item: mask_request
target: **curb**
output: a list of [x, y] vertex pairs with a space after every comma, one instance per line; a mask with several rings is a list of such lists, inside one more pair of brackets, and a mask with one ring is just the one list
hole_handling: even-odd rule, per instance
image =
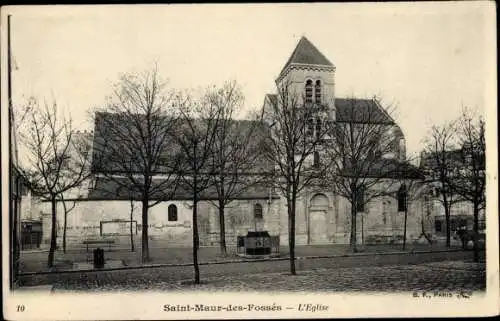
[[22, 254], [26, 254], [41, 253], [45, 253], [49, 252], [49, 249], [39, 249], [37, 250], [21, 250], [20, 253]]
[[37, 286], [20, 286], [17, 288], [13, 289], [13, 292], [17, 294], [27, 292], [31, 294], [36, 293], [53, 293], [54, 291], [54, 286], [52, 285], [39, 285]]
[[[72, 270], [54, 271], [32, 272], [19, 273], [19, 276], [34, 276], [39, 275], [62, 274], [97, 272], [119, 271], [169, 267], [184, 267], [193, 266], [193, 263], [177, 263], [172, 264], [152, 264], [137, 266], [131, 266], [112, 268], [94, 269]], [[420, 254], [444, 253], [451, 252], [470, 252], [459, 249], [451, 249], [447, 250], [423, 251], [388, 252], [372, 253], [354, 253], [320, 256], [303, 256], [294, 258], [298, 261], [303, 260], [315, 259], [336, 258], [358, 257], [375, 256], [403, 255]], [[285, 257], [250, 259], [228, 260], [222, 261], [202, 262], [198, 264], [199, 266], [241, 263], [284, 261], [289, 260], [289, 256]]]

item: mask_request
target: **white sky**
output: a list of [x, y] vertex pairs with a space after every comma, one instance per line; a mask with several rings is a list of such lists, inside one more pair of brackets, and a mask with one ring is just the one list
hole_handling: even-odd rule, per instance
[[496, 51], [490, 33], [494, 6], [483, 3], [402, 4], [374, 3], [370, 4], [208, 5], [53, 7], [11, 7], [12, 51], [17, 67], [13, 75], [14, 104], [22, 103], [24, 98], [33, 95], [41, 99], [55, 97], [59, 104], [69, 107], [75, 120], [86, 121], [88, 110], [103, 103], [112, 82], [116, 81], [120, 72], [145, 70], [157, 62], [161, 75], [169, 79], [173, 88], [195, 88], [222, 84], [225, 80], [234, 79], [243, 87], [246, 108], [261, 108], [265, 93], [274, 92], [274, 81], [303, 34], [337, 67], [335, 82], [337, 96], [372, 97], [375, 93], [388, 102], [396, 101], [398, 105], [397, 119], [407, 138], [408, 152], [418, 152], [427, 127], [432, 123], [440, 123], [458, 116], [463, 104], [484, 113], [486, 96], [486, 81], [495, 70], [489, 63]]

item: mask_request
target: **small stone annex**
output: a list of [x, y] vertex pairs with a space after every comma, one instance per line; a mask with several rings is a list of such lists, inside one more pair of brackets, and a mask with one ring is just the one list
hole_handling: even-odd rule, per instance
[[[357, 122], [353, 116], [367, 111], [378, 116], [372, 119], [384, 126], [391, 125], [395, 149], [385, 157], [391, 160], [395, 168], [405, 159], [405, 139], [402, 131], [376, 99], [355, 99], [338, 97], [335, 93], [335, 67], [307, 38], [302, 37], [277, 78], [277, 84], [286, 79], [292, 82], [297, 91], [303, 91], [305, 99], [327, 106], [328, 116], [336, 122]], [[82, 243], [86, 238], [109, 237], [126, 246], [130, 241], [131, 224], [136, 243], [141, 241], [141, 202], [131, 200], [127, 192], [95, 173], [94, 177], [77, 191], [73, 191], [65, 197], [73, 207], [67, 218], [67, 242], [69, 246]], [[297, 204], [296, 244], [348, 244], [350, 232], [350, 203], [331, 189], [325, 191], [312, 186], [301, 194]], [[288, 244], [288, 224], [286, 202], [276, 191], [267, 186], [254, 186], [228, 205], [226, 209], [226, 242], [228, 246], [235, 246], [238, 235], [246, 235], [247, 231], [266, 230], [273, 236], [280, 236], [280, 244]], [[374, 199], [358, 210], [358, 242], [364, 244], [401, 242], [403, 237], [404, 215], [398, 192], [399, 185], [388, 179], [377, 188], [385, 189], [390, 185], [393, 190], [385, 196]], [[163, 247], [192, 246], [192, 224], [190, 195], [180, 190], [173, 200], [162, 202], [150, 209], [149, 226], [150, 247]], [[199, 204], [200, 246], [217, 246], [219, 235], [218, 212], [210, 200], [212, 191], [208, 190]], [[422, 237], [422, 231], [432, 232], [434, 221], [427, 213], [422, 199], [409, 203], [407, 227], [408, 242], [413, 242]], [[50, 210], [45, 203], [41, 210], [43, 230], [42, 244], [48, 246], [50, 235]], [[58, 245], [62, 242], [63, 210], [62, 204], [58, 204]], [[84, 133], [91, 139], [96, 139], [102, 129], [97, 121], [93, 133]], [[276, 94], [265, 94], [263, 110], [276, 98]], [[349, 112], [350, 108], [364, 108], [358, 113]]]

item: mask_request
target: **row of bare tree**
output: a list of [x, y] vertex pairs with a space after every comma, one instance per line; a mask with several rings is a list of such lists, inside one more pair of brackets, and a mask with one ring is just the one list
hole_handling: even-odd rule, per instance
[[41, 107], [35, 99], [30, 99], [23, 111], [23, 115], [17, 129], [20, 133], [20, 141], [23, 147], [24, 164], [19, 168], [24, 182], [34, 195], [40, 197], [45, 201], [49, 201], [51, 205], [51, 231], [50, 248], [48, 258], [48, 266], [52, 267], [54, 259], [54, 253], [56, 248], [57, 216], [57, 202], [61, 201], [64, 205], [64, 224], [65, 228], [67, 214], [73, 208], [74, 204], [68, 207], [65, 201], [65, 195], [72, 190], [77, 189], [89, 175], [88, 170], [89, 166], [91, 149], [88, 141], [79, 139], [76, 137], [71, 118], [63, 116], [60, 109], [55, 102], [51, 104], [46, 103]]
[[357, 231], [356, 222], [362, 207], [374, 198], [387, 194], [387, 188], [380, 188], [381, 184], [392, 184], [393, 180], [391, 173], [396, 162], [392, 157], [383, 157], [397, 151], [395, 137], [389, 134], [396, 124], [387, 110], [374, 106], [379, 103], [371, 100], [347, 99], [342, 118], [338, 120], [333, 109], [326, 104], [308, 104], [302, 94], [294, 91], [291, 83], [285, 81], [278, 85], [277, 95], [268, 98], [268, 110], [264, 110], [264, 118], [267, 122], [269, 130], [266, 155], [275, 165], [275, 185], [287, 201], [291, 274], [295, 274], [295, 234], [297, 201], [303, 191], [314, 190], [330, 191], [347, 199], [350, 204], [350, 245], [353, 251], [357, 251]]
[[233, 81], [219, 88], [212, 86], [199, 95], [168, 89], [156, 69], [140, 74], [124, 74], [116, 84], [104, 107], [93, 111], [95, 130], [93, 140], [75, 139], [71, 119], [60, 118], [56, 104], [37, 108], [35, 101], [29, 104], [22, 137], [30, 157], [24, 175], [33, 192], [51, 203], [51, 241], [47, 266], [52, 267], [56, 248], [57, 201], [63, 203], [66, 216], [73, 206], [65, 206], [65, 195], [90, 179], [105, 179], [127, 193], [127, 199], [142, 203], [142, 261], [149, 261], [148, 213], [151, 207], [180, 195], [189, 195], [192, 201], [193, 261], [196, 283], [200, 282], [198, 263], [199, 236], [198, 231], [198, 201], [210, 199], [219, 211], [220, 235], [220, 250], [225, 255], [225, 209], [228, 204], [253, 186], [264, 186], [278, 191], [287, 201], [291, 274], [295, 274], [295, 234], [297, 200], [301, 194], [312, 186], [331, 191], [346, 198], [351, 205], [351, 246], [356, 252], [357, 216], [360, 208], [373, 199], [388, 194], [388, 186], [403, 177], [398, 184], [411, 185], [411, 174], [398, 170], [398, 162], [393, 158], [384, 156], [395, 152], [399, 143], [391, 132], [396, 123], [385, 109], [369, 107], [374, 101], [349, 99], [344, 122], [335, 121], [335, 116], [327, 106], [304, 103], [303, 93], [295, 92], [291, 84], [284, 82], [278, 86], [278, 94], [268, 100], [262, 114], [246, 116], [247, 120], [236, 120], [235, 116], [242, 112], [243, 98], [241, 88]]
[[473, 208], [473, 229], [472, 236], [474, 247], [474, 259], [478, 261], [479, 214], [486, 209], [486, 156], [485, 121], [480, 115], [464, 107], [462, 114], [456, 119], [439, 126], [432, 126], [426, 139], [426, 146], [422, 157], [426, 162], [425, 166], [427, 177], [427, 184], [437, 191], [437, 200], [442, 204], [445, 214], [446, 244], [449, 248], [451, 240], [450, 219], [453, 205], [462, 202], [469, 202]]
[[[126, 191], [131, 201], [139, 201], [142, 205], [142, 258], [145, 263], [150, 259], [148, 241], [148, 212], [151, 207], [173, 198], [179, 190], [192, 196], [193, 224], [193, 258], [196, 272], [195, 279], [199, 282], [199, 272], [197, 266], [197, 252], [199, 245], [197, 204], [204, 192], [212, 188], [217, 196], [211, 201], [218, 207], [221, 227], [221, 252], [226, 253], [224, 220], [225, 206], [247, 189], [262, 181], [265, 173], [253, 174], [259, 153], [258, 121], [236, 121], [234, 115], [240, 112], [243, 101], [241, 90], [235, 82], [228, 82], [221, 88], [208, 88], [200, 97], [180, 92], [168, 91], [165, 82], [160, 78], [157, 69], [140, 74], [125, 74], [120, 78], [103, 108], [93, 111], [95, 127], [94, 137], [89, 139], [77, 139], [70, 118], [61, 118], [56, 104], [40, 106], [32, 99], [28, 105], [21, 130], [28, 156], [27, 165], [23, 171], [26, 180], [34, 194], [51, 203], [52, 223], [48, 266], [52, 267], [56, 248], [57, 202], [62, 202], [66, 217], [74, 206], [66, 206], [67, 193], [79, 188], [84, 181], [100, 179], [111, 181], [118, 190]], [[63, 232], [63, 249], [67, 248]]]

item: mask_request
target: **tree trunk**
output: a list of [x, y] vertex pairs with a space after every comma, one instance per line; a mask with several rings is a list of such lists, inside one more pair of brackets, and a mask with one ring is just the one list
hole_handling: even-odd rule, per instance
[[56, 246], [56, 199], [55, 195], [51, 195], [51, 213], [52, 217], [51, 222], [51, 236], [49, 252], [48, 259], [48, 267], [52, 269], [54, 262], [54, 257]]
[[288, 201], [288, 213], [289, 235], [289, 241], [290, 263], [290, 271], [291, 275], [296, 275], [295, 256], [295, 204], [296, 198], [295, 200], [295, 195], [292, 195], [292, 199]]
[[406, 248], [407, 229], [407, 223], [408, 209], [406, 204], [405, 203], [404, 216], [404, 226], [403, 241], [403, 245], [402, 250], [404, 251]]
[[148, 236], [148, 209], [149, 201], [148, 196], [144, 196], [142, 200], [142, 263], [146, 263], [146, 262], [150, 261], [149, 251]]
[[131, 252], [134, 252], [135, 250], [134, 244], [133, 227], [133, 212], [134, 210], [133, 201], [131, 201], [130, 222], [130, 236]]
[[66, 253], [66, 242], [67, 220], [67, 213], [65, 208], [64, 215], [63, 232], [63, 253]]
[[63, 245], [63, 253], [66, 253], [66, 240], [67, 222], [67, 209], [66, 204], [63, 198], [62, 201], [64, 213], [63, 232], [63, 241], [62, 239]]
[[355, 197], [353, 201], [351, 204], [351, 228], [350, 245], [353, 252], [357, 252], [357, 238], [356, 231], [357, 233], [356, 222], [356, 201]]
[[[310, 205], [309, 203], [308, 205], [304, 206], [304, 210], [306, 214], [306, 218], [307, 236], [307, 245], [310, 245], [311, 243], [311, 221], [310, 217], [311, 211], [308, 211], [307, 206], [311, 206]], [[307, 198], [310, 199], [310, 198], [308, 194]]]
[[362, 213], [361, 216], [361, 243], [363, 247], [365, 243], [364, 242], [364, 213]]
[[445, 205], [445, 217], [446, 225], [445, 223], [446, 233], [446, 246], [448, 249], [451, 245], [451, 241], [450, 220], [450, 210], [449, 205]]
[[421, 224], [421, 235], [423, 235], [429, 243], [430, 244], [432, 244], [432, 241], [426, 233], [425, 231], [424, 222], [424, 218], [422, 215]]
[[192, 213], [193, 217], [192, 216], [193, 226], [193, 262], [195, 278], [194, 283], [196, 284], [200, 284], [200, 275], [198, 261], [198, 255], [199, 239], [198, 226], [197, 201], [198, 203], [197, 178], [195, 173], [194, 178], [193, 187], [193, 209]]
[[198, 261], [199, 236], [198, 232], [197, 213], [197, 197], [195, 197], [193, 201], [194, 205], [193, 206], [193, 262], [194, 268], [195, 284], [200, 284], [200, 275]]
[[219, 215], [220, 243], [220, 251], [222, 256], [226, 256], [227, 252], [226, 251], [225, 228], [225, 207], [224, 202], [223, 200], [219, 200]]
[[478, 225], [479, 217], [479, 205], [477, 201], [475, 201], [473, 205], [474, 207], [474, 215], [473, 236], [473, 244], [474, 258], [474, 262], [479, 262], [479, 249], [478, 245], [479, 231]]

